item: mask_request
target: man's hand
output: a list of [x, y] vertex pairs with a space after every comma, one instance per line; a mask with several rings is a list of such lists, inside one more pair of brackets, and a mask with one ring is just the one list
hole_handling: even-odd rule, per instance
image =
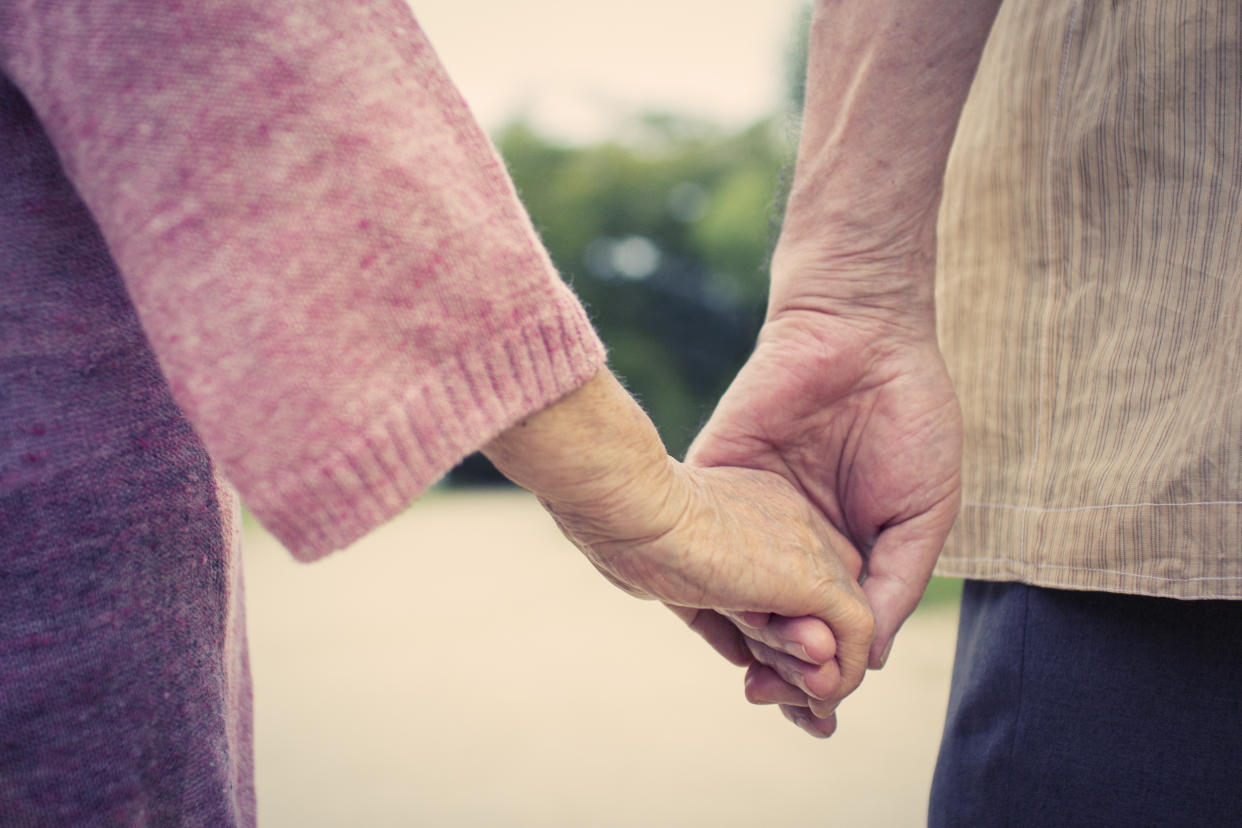
[[[510, 479], [534, 491], [568, 537], [610, 581], [631, 594], [666, 602], [732, 662], [745, 666], [758, 658], [771, 665], [818, 713], [821, 721], [804, 723], [815, 736], [831, 733], [834, 706], [862, 680], [874, 630], [873, 619], [857, 580], [863, 559], [784, 476], [760, 469], [691, 468], [668, 458], [649, 420], [610, 374], [604, 371], [578, 391], [509, 430], [483, 449]], [[768, 622], [771, 614], [799, 620]]]
[[[936, 344], [933, 293], [936, 225], [947, 152], [1000, 0], [818, 0], [810, 24], [806, 97], [797, 160], [779, 242], [773, 256], [768, 316], [754, 352], [691, 450], [691, 463], [740, 465], [774, 472], [791, 481], [866, 558], [863, 587], [875, 614], [877, 634], [870, 655], [871, 666], [883, 665], [898, 628], [917, 603], [959, 506], [961, 429], [959, 409]], [[748, 676], [747, 695], [753, 701], [778, 703], [801, 720], [816, 712], [760, 650]], [[781, 625], [801, 624], [800, 635], [810, 635], [809, 619], [778, 619]]]
[[866, 558], [863, 589], [875, 614], [877, 634], [870, 657], [871, 667], [882, 666], [897, 629], [917, 604], [959, 507], [961, 426], [958, 405], [933, 338], [913, 339], [907, 329], [883, 335], [873, 324], [801, 310], [773, 318], [765, 325], [756, 349], [690, 450], [690, 464], [743, 466], [777, 473], [789, 480]]

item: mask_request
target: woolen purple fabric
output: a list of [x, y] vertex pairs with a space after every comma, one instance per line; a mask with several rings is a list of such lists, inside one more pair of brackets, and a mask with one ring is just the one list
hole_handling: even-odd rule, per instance
[[254, 823], [249, 676], [246, 657], [235, 498], [224, 478], [297, 557], [309, 560], [343, 547], [395, 514], [462, 457], [525, 415], [552, 403], [600, 370], [604, 353], [580, 306], [554, 272], [490, 143], [477, 127], [404, 4], [395, 0], [214, 0], [210, 2], [16, 1], [0, 6], [0, 451], [0, 825], [250, 825]]

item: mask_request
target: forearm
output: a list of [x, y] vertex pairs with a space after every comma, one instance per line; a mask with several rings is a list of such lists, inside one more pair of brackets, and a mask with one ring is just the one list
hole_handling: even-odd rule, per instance
[[[795, 173], [778, 248], [774, 256], [771, 313], [793, 308], [836, 311], [835, 303], [854, 303], [876, 310], [918, 307], [930, 312], [936, 219], [947, 155], [999, 0], [820, 0], [813, 16], [810, 33], [806, 105]], [[869, 281], [839, 275], [870, 270], [876, 277]]]

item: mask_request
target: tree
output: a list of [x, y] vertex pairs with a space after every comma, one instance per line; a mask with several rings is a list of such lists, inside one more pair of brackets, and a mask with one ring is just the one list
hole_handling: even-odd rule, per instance
[[[724, 133], [711, 126], [674, 115], [655, 113], [636, 117], [624, 140], [581, 147], [562, 146], [537, 134], [521, 121], [509, 124], [495, 138], [523, 200], [555, 263], [583, 301], [610, 351], [610, 363], [650, 413], [671, 452], [681, 454], [750, 351], [763, 314], [767, 286], [766, 263], [775, 236], [773, 196], [790, 152], [784, 133], [772, 118], [735, 133]], [[469, 482], [491, 474], [477, 457], [453, 473], [454, 482]]]

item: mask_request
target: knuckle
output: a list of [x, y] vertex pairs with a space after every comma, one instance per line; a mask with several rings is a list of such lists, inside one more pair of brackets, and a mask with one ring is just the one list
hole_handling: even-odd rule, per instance
[[877, 633], [877, 626], [874, 618], [868, 611], [860, 625], [860, 637], [864, 638], [868, 645], [875, 640]]
[[874, 641], [877, 633], [877, 623], [874, 615], [870, 608], [864, 603], [859, 602], [849, 618], [848, 624], [855, 634], [868, 645]]

